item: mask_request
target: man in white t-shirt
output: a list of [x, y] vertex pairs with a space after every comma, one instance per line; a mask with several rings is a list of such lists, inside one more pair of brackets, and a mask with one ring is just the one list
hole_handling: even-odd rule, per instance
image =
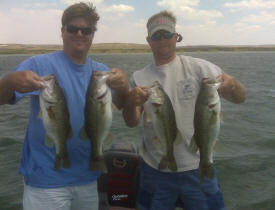
[[[216, 210], [225, 209], [223, 198], [218, 185], [216, 168], [215, 171], [215, 177], [212, 179], [204, 178], [201, 184], [198, 170], [200, 158], [198, 154], [192, 153], [188, 146], [194, 133], [193, 123], [196, 100], [200, 90], [201, 82], [203, 78], [219, 78], [224, 81], [218, 91], [221, 96], [234, 103], [240, 103], [244, 102], [246, 95], [244, 86], [233, 77], [227, 74], [223, 73], [219, 67], [205, 60], [181, 55], [176, 55], [176, 43], [182, 40], [182, 36], [175, 31], [176, 19], [173, 14], [166, 11], [163, 11], [154, 15], [148, 20], [147, 25], [148, 34], [147, 41], [150, 46], [154, 56], [154, 62], [141, 70], [134, 73], [131, 80], [132, 90], [129, 95], [123, 113], [125, 121], [128, 126], [133, 127], [139, 123], [143, 115], [144, 136], [140, 152], [142, 159], [140, 167], [140, 185], [137, 205], [140, 210], [146, 209], [147, 210], [168, 210], [173, 209], [178, 198], [184, 203], [184, 210], [202, 210], [207, 209]], [[175, 112], [176, 123], [182, 137], [181, 142], [174, 146], [174, 155], [176, 160], [177, 168], [176, 172], [166, 169], [162, 170], [158, 169], [162, 154], [161, 149], [154, 142], [152, 137], [156, 136], [152, 124], [147, 100], [149, 94], [142, 88], [150, 85], [157, 79], [170, 99]]]

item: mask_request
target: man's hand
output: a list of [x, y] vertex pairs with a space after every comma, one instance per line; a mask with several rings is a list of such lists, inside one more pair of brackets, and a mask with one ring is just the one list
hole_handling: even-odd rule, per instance
[[24, 71], [21, 71], [13, 72], [8, 75], [7, 74], [8, 84], [12, 89], [14, 91], [21, 92], [19, 93], [31, 92], [39, 89], [43, 87], [42, 86], [41, 82], [43, 81], [42, 78], [32, 71], [28, 70]]
[[238, 81], [233, 77], [227, 74], [222, 74], [216, 78], [219, 80], [221, 80], [223, 81], [219, 89], [218, 90], [219, 94], [226, 99], [234, 103], [241, 103], [245, 101], [246, 95], [245, 87]]
[[111, 70], [111, 74], [108, 78], [106, 82], [108, 86], [114, 90], [112, 96], [112, 100], [118, 109], [122, 109], [124, 107], [126, 98], [129, 92], [129, 85], [128, 78], [126, 74], [126, 73], [119, 69], [113, 68]]
[[127, 92], [129, 91], [129, 87], [128, 78], [125, 72], [121, 70], [116, 68], [112, 68], [110, 72], [113, 73], [108, 77], [107, 81], [106, 81], [109, 87], [120, 92]]
[[138, 86], [136, 87], [130, 92], [128, 98], [126, 99], [130, 101], [128, 103], [132, 105], [133, 106], [142, 106], [147, 100], [149, 96], [149, 95], [148, 91], [144, 90], [142, 87]]
[[42, 78], [41, 78], [35, 73], [29, 70], [25, 70], [27, 71], [19, 71], [10, 73], [2, 78], [0, 81], [0, 105], [8, 103], [13, 97], [14, 95], [14, 91], [21, 92], [19, 93], [31, 92], [39, 89], [42, 88], [42, 83], [41, 85]]
[[131, 91], [129, 93], [126, 98], [125, 104], [124, 106], [123, 113], [124, 119], [126, 123], [129, 127], [135, 127], [140, 122], [142, 115], [143, 109], [142, 105], [146, 102], [149, 96], [149, 93], [143, 87], [139, 86], [137, 86]]

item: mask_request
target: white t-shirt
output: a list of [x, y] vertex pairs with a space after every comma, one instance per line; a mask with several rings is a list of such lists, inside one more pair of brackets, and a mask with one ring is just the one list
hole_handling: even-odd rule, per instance
[[[214, 78], [221, 74], [222, 70], [217, 66], [205, 60], [181, 55], [177, 55], [174, 60], [167, 64], [156, 66], [155, 64], [151, 64], [139, 71], [134, 72], [133, 77], [134, 86], [150, 86], [154, 81], [158, 80], [169, 97], [173, 106], [175, 112], [177, 127], [181, 134], [182, 138], [181, 142], [174, 143], [174, 154], [179, 172], [182, 171], [192, 170], [198, 168], [199, 164], [199, 154], [195, 154], [190, 150], [189, 145], [194, 132], [193, 123], [196, 99], [199, 93], [201, 81], [204, 78]], [[146, 163], [158, 170], [158, 166], [163, 155], [163, 151], [158, 143], [153, 140], [156, 135], [154, 132], [150, 114], [148, 107], [148, 101], [144, 105], [144, 113], [143, 117], [144, 125], [144, 135], [140, 150], [140, 154]], [[170, 169], [163, 170], [169, 172]]]

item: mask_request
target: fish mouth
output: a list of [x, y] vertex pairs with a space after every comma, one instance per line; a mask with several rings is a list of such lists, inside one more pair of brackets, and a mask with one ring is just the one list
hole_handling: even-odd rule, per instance
[[157, 108], [161, 106], [163, 104], [158, 103], [154, 103], [156, 102], [152, 103], [153, 106]]
[[219, 79], [207, 78], [203, 78], [202, 81], [204, 84], [210, 87], [213, 87], [217, 89], [219, 88], [223, 81], [223, 79]]
[[96, 99], [99, 100], [103, 98], [107, 95], [108, 91], [107, 89], [103, 94], [97, 97]]
[[212, 109], [218, 104], [216, 103], [212, 104], [210, 104], [207, 106], [211, 109]]

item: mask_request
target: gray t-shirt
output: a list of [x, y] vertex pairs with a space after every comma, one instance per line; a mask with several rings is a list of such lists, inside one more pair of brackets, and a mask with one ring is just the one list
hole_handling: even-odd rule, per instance
[[[169, 97], [174, 108], [178, 130], [180, 131], [181, 137], [180, 141], [174, 142], [174, 155], [177, 163], [178, 171], [184, 171], [196, 169], [199, 165], [199, 154], [194, 154], [189, 147], [190, 142], [194, 133], [193, 122], [196, 100], [199, 93], [201, 81], [204, 78], [214, 78], [221, 74], [222, 70], [217, 66], [205, 60], [181, 55], [177, 55], [175, 59], [169, 63], [164, 65], [158, 66], [151, 64], [139, 71], [134, 72], [132, 79], [132, 86], [150, 86], [154, 81], [158, 80]], [[154, 140], [156, 135], [154, 131], [149, 110], [149, 104], [147, 101], [144, 105], [144, 113], [143, 117], [144, 125], [144, 136], [140, 148], [140, 154], [146, 163], [152, 167], [157, 169], [160, 161], [163, 155], [163, 150], [157, 141]], [[168, 168], [163, 171], [170, 171]]]

